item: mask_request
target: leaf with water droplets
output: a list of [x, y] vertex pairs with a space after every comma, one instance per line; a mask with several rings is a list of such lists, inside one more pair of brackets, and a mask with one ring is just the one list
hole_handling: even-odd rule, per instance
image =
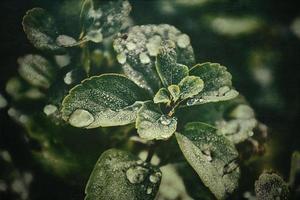
[[156, 70], [164, 86], [166, 87], [173, 84], [178, 84], [184, 77], [188, 76], [189, 72], [189, 71], [188, 67], [182, 64], [177, 63], [177, 57], [175, 49], [175, 45], [173, 41], [168, 41], [163, 44], [163, 45], [159, 50], [159, 54], [157, 55], [156, 64]]
[[[193, 65], [195, 62], [193, 50], [187, 35], [183, 34], [173, 26], [165, 24], [158, 25], [149, 25], [135, 26], [129, 29], [127, 33], [121, 34], [114, 41], [114, 48], [117, 53], [118, 62], [122, 65], [123, 72], [138, 85], [146, 89], [153, 94], [161, 88], [159, 78], [155, 69], [155, 60], [162, 42], [170, 39], [174, 43], [177, 56], [177, 62], [189, 66]], [[178, 38], [185, 38], [183, 44], [182, 41], [178, 43]]]
[[164, 88], [161, 88], [155, 95], [153, 99], [154, 103], [164, 103], [168, 104], [172, 101], [170, 99], [168, 90]]
[[56, 38], [57, 38], [59, 34], [56, 25], [54, 18], [45, 10], [41, 8], [34, 8], [30, 10], [29, 10], [24, 17], [22, 22], [23, 28], [27, 36], [30, 41], [37, 49], [42, 50], [52, 51], [56, 53], [62, 53], [64, 52], [64, 48], [59, 46], [56, 42]]
[[101, 155], [94, 168], [91, 174], [85, 190], [86, 195], [85, 200], [122, 200], [153, 200], [155, 197], [159, 187], [162, 175], [159, 169], [147, 163], [143, 162], [133, 155], [124, 151], [113, 149], [111, 149], [106, 151]]
[[62, 117], [72, 125], [76, 127], [91, 128], [124, 125], [132, 123], [135, 121], [137, 112], [142, 105], [141, 101], [147, 100], [147, 96], [144, 90], [140, 88], [133, 82], [124, 76], [116, 74], [103, 74], [105, 75], [96, 76], [86, 79], [80, 84], [74, 87], [64, 99], [62, 105]]
[[207, 103], [211, 102], [226, 101], [234, 98], [238, 96], [238, 92], [232, 88], [231, 75], [227, 70], [226, 67], [222, 66], [217, 63], [212, 63], [206, 62], [208, 63], [198, 64], [191, 69], [190, 70], [190, 75], [199, 76], [204, 82], [204, 87], [202, 91], [197, 95], [189, 101], [188, 100], [187, 105], [194, 105]]
[[261, 174], [259, 178], [255, 183], [255, 188], [256, 198], [259, 200], [274, 200], [272, 199], [278, 200], [276, 199], [283, 200], [288, 200], [289, 198], [289, 192], [288, 185], [281, 177], [274, 173], [264, 172], [266, 173]]
[[151, 101], [146, 101], [143, 105], [141, 109], [139, 110], [136, 121], [136, 125], [137, 131], [140, 137], [144, 139], [151, 140], [155, 140], [153, 139], [160, 140], [167, 139], [173, 135], [173, 134], [176, 130], [177, 124], [177, 120], [174, 118], [164, 115], [161, 111], [157, 104], [155, 104]]
[[34, 55], [30, 54], [25, 56], [18, 59], [19, 69], [19, 73], [21, 76], [23, 78], [29, 83], [34, 86], [36, 86], [44, 88], [49, 88], [55, 77], [55, 68], [43, 57], [39, 55]]
[[126, 21], [131, 10], [131, 6], [127, 0], [120, 0], [114, 1], [100, 2], [96, 0], [85, 0], [82, 5], [81, 16], [81, 22], [83, 27], [82, 40], [92, 41], [96, 43], [102, 42], [103, 39], [111, 36], [118, 32]]
[[216, 129], [213, 127], [203, 123], [197, 122], [192, 123], [188, 123], [185, 127], [182, 134], [176, 132], [176, 137], [181, 150], [189, 163], [197, 173], [205, 185], [210, 189], [217, 199], [224, 199], [228, 194], [233, 192], [237, 188], [240, 171], [236, 162], [237, 160], [238, 154], [233, 144], [223, 136], [216, 134]]
[[216, 126], [218, 129], [218, 134], [224, 135], [224, 136], [232, 142], [236, 144], [244, 141], [248, 138], [254, 135], [253, 130], [257, 125], [257, 122], [253, 109], [249, 106], [243, 103], [234, 105], [236, 103], [228, 103], [232, 106], [227, 105], [227, 108], [223, 110], [224, 118], [221, 119], [215, 122]]
[[190, 98], [196, 95], [200, 92], [201, 92], [204, 86], [202, 79], [196, 76], [188, 76], [184, 78], [183, 78], [178, 85], [180, 89], [180, 98], [183, 100], [189, 98]]

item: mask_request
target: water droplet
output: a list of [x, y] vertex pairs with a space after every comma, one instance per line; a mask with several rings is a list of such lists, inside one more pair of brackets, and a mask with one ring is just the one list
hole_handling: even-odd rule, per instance
[[168, 124], [169, 126], [172, 121], [172, 119], [164, 115], [162, 115], [159, 119], [159, 120], [162, 125], [166, 125], [167, 126]]
[[141, 62], [141, 63], [145, 64], [150, 63], [151, 60], [150, 59], [146, 53], [141, 53], [139, 56], [139, 58]]
[[140, 166], [136, 166], [134, 167], [130, 167], [126, 172], [126, 176], [130, 183], [135, 184], [141, 183], [145, 178], [148, 172], [148, 169], [144, 168]]
[[210, 150], [206, 149], [208, 150], [203, 150], [202, 152], [207, 160], [207, 161], [211, 162], [212, 160], [211, 154]]
[[161, 173], [159, 172], [154, 173], [156, 174], [151, 174], [149, 178], [150, 182], [155, 183], [159, 182], [161, 178]]
[[120, 64], [125, 64], [126, 60], [126, 55], [123, 53], [117, 55], [117, 59]]
[[177, 43], [180, 48], [186, 48], [190, 43], [190, 39], [188, 35], [184, 34], [183, 34], [179, 36], [177, 42]]
[[72, 84], [73, 80], [72, 79], [72, 71], [71, 71], [67, 73], [66, 74], [64, 78], [64, 82], [68, 85]]
[[69, 36], [65, 35], [59, 35], [56, 40], [57, 44], [61, 46], [67, 46], [65, 47], [71, 46], [75, 44], [76, 44], [77, 41], [73, 38]]
[[147, 194], [151, 194], [152, 192], [152, 188], [150, 187], [148, 187], [146, 191]]
[[56, 106], [51, 104], [47, 105], [46, 105], [43, 110], [44, 113], [48, 116], [54, 113], [58, 110]]
[[130, 42], [126, 43], [126, 46], [129, 51], [130, 49], [130, 51], [135, 49], [136, 47], [136, 46], [133, 42]]
[[69, 119], [69, 122], [72, 126], [77, 127], [86, 127], [92, 123], [93, 121], [94, 123], [94, 118], [92, 114], [89, 112], [85, 110], [81, 109], [76, 109], [71, 115]]
[[197, 101], [197, 99], [189, 99], [186, 104], [187, 106], [191, 106], [195, 104]]

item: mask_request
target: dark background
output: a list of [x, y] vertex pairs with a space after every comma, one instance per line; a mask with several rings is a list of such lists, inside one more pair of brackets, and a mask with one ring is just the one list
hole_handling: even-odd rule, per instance
[[[249, 1], [232, 0], [224, 4], [216, 4], [204, 12], [229, 13], [241, 13], [245, 12], [257, 14], [265, 19], [270, 26], [278, 27], [282, 30], [278, 36], [262, 32], [248, 38], [242, 38], [238, 40], [219, 37], [209, 36], [211, 33], [204, 30], [190, 29], [185, 26], [185, 20], [201, 15], [201, 11], [189, 10], [183, 10], [180, 16], [170, 16], [157, 13], [153, 5], [155, 1], [131, 1], [133, 8], [132, 15], [137, 24], [160, 23], [169, 23], [174, 25], [191, 37], [198, 61], [211, 61], [223, 63], [227, 66], [231, 66], [236, 87], [245, 96], [256, 111], [258, 119], [267, 125], [270, 130], [270, 140], [271, 148], [277, 149], [267, 162], [286, 179], [288, 178], [290, 163], [290, 155], [295, 150], [300, 150], [299, 120], [300, 106], [300, 89], [299, 85], [300, 81], [299, 71], [300, 65], [300, 40], [287, 29], [296, 16], [300, 16], [300, 10], [297, 1], [263, 0]], [[4, 95], [9, 103], [10, 99], [5, 92], [5, 84], [8, 79], [17, 73], [17, 65], [16, 61], [19, 56], [36, 51], [26, 38], [21, 25], [22, 18], [27, 10], [36, 6], [43, 6], [43, 1], [17, 0], [2, 0], [0, 3], [1, 7], [0, 18], [1, 34], [0, 63], [0, 93]], [[7, 108], [0, 110], [0, 149], [8, 150], [12, 157], [14, 165], [17, 169], [34, 171], [36, 178], [32, 186], [35, 190], [48, 195], [53, 198], [64, 197], [64, 192], [73, 193], [72, 198], [81, 200], [83, 193], [82, 189], [66, 185], [63, 181], [42, 172], [39, 167], [33, 164], [30, 150], [34, 144], [29, 144], [25, 142], [23, 129], [7, 116]], [[257, 44], [266, 45], [270, 49], [276, 49], [280, 55], [280, 59], [273, 70], [276, 82], [275, 86], [283, 104], [280, 108], [273, 105], [269, 107], [255, 101], [259, 88], [243, 69], [244, 62], [241, 51]], [[224, 46], [222, 50], [214, 51], [216, 47]], [[13, 198], [10, 193], [2, 198]], [[205, 53], [198, 49], [208, 49]], [[200, 31], [204, 36], [199, 35]], [[56, 0], [51, 2], [60, 2]], [[207, 36], [208, 40], [203, 38]]]

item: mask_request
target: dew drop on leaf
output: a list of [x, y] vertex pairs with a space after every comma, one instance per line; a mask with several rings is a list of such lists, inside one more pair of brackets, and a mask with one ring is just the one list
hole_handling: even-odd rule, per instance
[[139, 56], [140, 62], [144, 64], [150, 63], [151, 59], [150, 61], [149, 55], [148, 57], [146, 53], [141, 53]]
[[69, 85], [72, 84], [73, 80], [72, 79], [72, 71], [71, 71], [67, 73], [66, 74], [64, 78], [64, 80], [65, 84]]
[[188, 35], [184, 34], [183, 34], [179, 36], [177, 42], [177, 43], [180, 48], [186, 48], [190, 43], [190, 39]]
[[45, 106], [43, 110], [44, 113], [48, 116], [54, 113], [58, 110], [56, 106], [51, 104], [49, 104]]
[[126, 176], [130, 183], [134, 184], [138, 184], [144, 181], [145, 178], [148, 172], [148, 169], [144, 168], [140, 166], [136, 166], [134, 167], [130, 167], [126, 172]]
[[69, 122], [72, 126], [77, 127], [85, 127], [89, 125], [93, 122], [94, 122], [94, 118], [92, 114], [89, 112], [85, 110], [81, 109], [76, 109], [71, 115], [69, 119]]
[[125, 64], [126, 62], [126, 55], [122, 53], [117, 55], [117, 59], [120, 64]]

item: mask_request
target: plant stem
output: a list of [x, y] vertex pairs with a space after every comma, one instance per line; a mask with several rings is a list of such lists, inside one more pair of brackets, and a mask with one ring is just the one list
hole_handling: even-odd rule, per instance
[[146, 162], [150, 163], [152, 158], [154, 154], [154, 149], [155, 149], [153, 145], [149, 148], [149, 149], [147, 157], [145, 161]]

